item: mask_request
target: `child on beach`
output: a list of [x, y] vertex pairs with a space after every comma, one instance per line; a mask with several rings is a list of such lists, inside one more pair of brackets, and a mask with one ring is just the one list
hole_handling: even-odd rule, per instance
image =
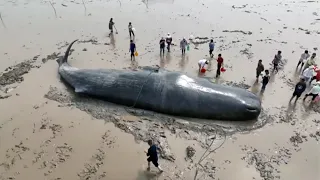
[[159, 165], [158, 162], [157, 148], [156, 145], [153, 144], [152, 140], [148, 140], [148, 145], [150, 146], [147, 152], [146, 150], [145, 152], [148, 157], [147, 159], [148, 163], [148, 167], [147, 170], [150, 171], [150, 162], [152, 162], [153, 163], [155, 167], [157, 167], [160, 172], [164, 172], [163, 171]]
[[265, 70], [265, 75], [263, 77], [262, 82], [262, 86], [261, 91], [264, 91], [266, 87], [266, 86], [268, 83], [270, 79], [269, 70]]

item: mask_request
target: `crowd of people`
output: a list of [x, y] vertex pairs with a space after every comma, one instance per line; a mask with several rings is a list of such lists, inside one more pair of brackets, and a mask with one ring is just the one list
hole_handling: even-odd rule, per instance
[[[315, 84], [312, 88], [309, 93], [306, 94], [304, 100], [310, 95], [314, 101], [320, 92], [320, 69], [317, 68], [315, 58], [316, 60], [316, 53], [309, 54], [307, 49], [301, 56], [298, 62], [297, 67], [297, 71], [300, 65], [301, 74], [300, 77], [300, 81], [296, 84], [294, 93], [290, 101], [296, 96], [296, 102], [298, 99], [306, 89], [308, 83], [309, 87], [313, 81], [316, 80]], [[265, 90], [268, 83], [270, 79], [270, 71], [264, 68], [262, 61], [263, 60], [259, 60], [256, 70], [256, 81], [259, 81], [260, 76], [262, 76], [262, 80], [261, 93]], [[164, 56], [166, 48], [168, 53], [169, 53], [173, 44], [173, 39], [169, 32], [166, 37], [162, 37], [159, 42], [160, 48], [160, 56]], [[130, 38], [130, 46], [129, 50], [131, 58], [131, 61], [134, 61], [137, 54], [136, 46], [134, 40], [135, 35], [134, 32], [135, 30], [131, 22], [129, 22], [128, 27], [129, 34]], [[272, 62], [272, 73], [277, 73], [279, 70], [279, 65], [282, 60], [282, 52], [278, 51], [275, 55]], [[224, 60], [221, 54], [219, 54], [216, 60], [217, 62], [216, 79], [220, 76], [223, 69], [223, 64]], [[184, 37], [180, 42], [179, 46], [183, 57], [189, 49], [189, 42]], [[206, 59], [202, 59], [198, 61], [199, 73], [203, 73], [206, 71], [206, 67], [211, 61]], [[215, 42], [211, 39], [209, 43], [209, 56], [212, 60], [214, 56], [213, 52], [215, 47]], [[113, 26], [115, 29], [115, 24], [111, 17], [109, 24], [110, 33], [113, 33]]]
[[[295, 86], [290, 102], [295, 98], [295, 103], [306, 90], [309, 85], [310, 87], [312, 83], [315, 79], [316, 82], [311, 88], [309, 92], [305, 94], [303, 100], [310, 96], [312, 97], [312, 102], [316, 101], [317, 99], [320, 100], [320, 69], [317, 68], [316, 63], [316, 53], [312, 53], [311, 57], [307, 49], [301, 56], [296, 67], [297, 72], [300, 65], [300, 80]], [[265, 90], [268, 83], [270, 79], [270, 74], [269, 70], [265, 68], [261, 60], [259, 60], [257, 65], [256, 72], [256, 82], [260, 82], [259, 81], [260, 76], [262, 76], [262, 80], [261, 93]], [[156, 147], [150, 139], [148, 142], [150, 148], [145, 152], [148, 157], [148, 170], [150, 170], [150, 162], [152, 162], [156, 168], [157, 167], [160, 172], [163, 172], [158, 163], [158, 157]], [[131, 61], [134, 61], [137, 54], [136, 50], [136, 46], [134, 40], [135, 34], [135, 30], [131, 22], [129, 22], [128, 27], [129, 34], [130, 38], [130, 46], [129, 51], [130, 53]], [[162, 37], [159, 42], [160, 48], [160, 56], [163, 56], [166, 48], [168, 53], [170, 52], [173, 39], [169, 32], [166, 37]], [[279, 70], [279, 65], [282, 60], [282, 52], [278, 51], [275, 55], [272, 62], [272, 73], [277, 73]], [[218, 54], [217, 65], [216, 78], [219, 77], [223, 68], [224, 59], [223, 59], [221, 54]], [[212, 62], [206, 59], [202, 59], [198, 61], [199, 73], [204, 73], [207, 65]], [[189, 49], [189, 44], [185, 37], [180, 42], [180, 48], [183, 57]], [[212, 60], [214, 56], [213, 52], [215, 47], [215, 42], [211, 39], [209, 43], [209, 56]], [[113, 33], [113, 26], [116, 30], [112, 17], [109, 22], [109, 26], [110, 34]]]

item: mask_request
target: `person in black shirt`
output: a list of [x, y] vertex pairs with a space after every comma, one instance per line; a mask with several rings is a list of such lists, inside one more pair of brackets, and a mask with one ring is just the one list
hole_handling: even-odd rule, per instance
[[290, 101], [291, 102], [294, 97], [296, 97], [295, 102], [296, 102], [301, 95], [306, 89], [306, 83], [304, 78], [301, 78], [299, 82], [296, 84], [295, 89], [291, 98]]
[[262, 82], [262, 86], [261, 91], [264, 91], [266, 87], [266, 86], [268, 83], [270, 78], [269, 74], [269, 70], [265, 70], [265, 75], [263, 77]]
[[113, 32], [113, 28], [114, 24], [113, 19], [112, 17], [109, 22], [109, 26], [110, 34], [114, 33]]
[[158, 168], [160, 172], [164, 172], [163, 171], [160, 167], [158, 163], [158, 158], [157, 149], [156, 145], [153, 144], [152, 140], [148, 140], [148, 143], [150, 147], [149, 148], [147, 152], [145, 150], [146, 155], [148, 156], [147, 160], [148, 162], [148, 166], [147, 170], [150, 171], [150, 163], [151, 161], [154, 165], [154, 166]]
[[159, 43], [160, 45], [160, 54], [161, 56], [161, 52], [164, 56], [165, 43], [165, 39], [162, 37]]

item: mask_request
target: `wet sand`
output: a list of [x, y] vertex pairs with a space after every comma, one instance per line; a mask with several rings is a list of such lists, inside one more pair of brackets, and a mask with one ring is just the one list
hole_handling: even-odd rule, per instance
[[[320, 7], [318, 1], [272, 1], [233, 0], [224, 2], [204, 0], [197, 1], [167, 0], [131, 1], [125, 0], [95, 1], [66, 1], [56, 1], [52, 4], [42, 1], [13, 1], [1, 0], [0, 9], [2, 21], [0, 25], [0, 62], [0, 179], [46, 179], [50, 180], [67, 179], [168, 179], [210, 179], [237, 180], [260, 179], [264, 180], [281, 179], [299, 180], [303, 179], [320, 180], [320, 137], [319, 104], [309, 108], [308, 100], [304, 103], [300, 100], [294, 105], [288, 103], [299, 73], [294, 69], [302, 52], [306, 49], [318, 53], [320, 30]], [[202, 58], [209, 58], [207, 38], [213, 38], [216, 44], [215, 58], [219, 52], [223, 55], [227, 70], [217, 82], [214, 78], [217, 65], [212, 61], [204, 77], [216, 82], [246, 88], [258, 94], [261, 84], [255, 85], [255, 68], [259, 58], [267, 68], [277, 50], [281, 50], [287, 62], [277, 74], [273, 75], [262, 97], [263, 111], [256, 122], [229, 122], [211, 121], [174, 117], [146, 111], [127, 108], [87, 97], [78, 97], [61, 82], [57, 71], [58, 65], [55, 60], [64, 53], [69, 42], [75, 39], [81, 40], [73, 46], [74, 50], [69, 59], [70, 65], [81, 68], [95, 68], [138, 69], [143, 66], [160, 66], [170, 70], [181, 71], [192, 76], [197, 76], [197, 61]], [[200, 37], [191, 47], [186, 56], [182, 58], [178, 46], [173, 46], [170, 54], [166, 53], [164, 57], [159, 56], [159, 40], [169, 32], [172, 34], [174, 44], [178, 44], [182, 37]], [[147, 165], [144, 152], [148, 147], [146, 143], [147, 139], [153, 139], [160, 148], [160, 163], [166, 172], [159, 174], [154, 167], [150, 172], [145, 172]], [[127, 25], [131, 21], [136, 30], [136, 42], [139, 55], [134, 62], [130, 62]], [[118, 33], [109, 38], [108, 21], [113, 16]]]

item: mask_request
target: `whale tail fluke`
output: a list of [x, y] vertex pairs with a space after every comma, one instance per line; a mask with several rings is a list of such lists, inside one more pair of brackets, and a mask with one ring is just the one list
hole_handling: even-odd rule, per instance
[[73, 44], [77, 41], [79, 40], [77, 39], [73, 41], [68, 47], [63, 58], [61, 59], [59, 64], [61, 65], [62, 64], [67, 62], [70, 51], [71, 48]]

